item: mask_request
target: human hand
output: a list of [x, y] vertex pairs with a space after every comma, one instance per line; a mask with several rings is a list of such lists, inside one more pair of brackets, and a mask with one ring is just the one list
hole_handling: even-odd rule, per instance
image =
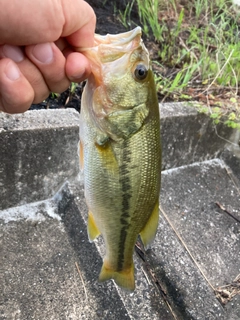
[[63, 0], [59, 1], [55, 0], [24, 0], [20, 1], [16, 0], [2, 0], [1, 5], [0, 18], [0, 110], [10, 113], [18, 113], [26, 111], [32, 103], [39, 103], [48, 97], [50, 91], [60, 93], [67, 89], [71, 81], [79, 82], [87, 78], [91, 71], [90, 64], [85, 56], [78, 52], [74, 52], [74, 48], [87, 47], [93, 46], [96, 18], [92, 8], [84, 0]]

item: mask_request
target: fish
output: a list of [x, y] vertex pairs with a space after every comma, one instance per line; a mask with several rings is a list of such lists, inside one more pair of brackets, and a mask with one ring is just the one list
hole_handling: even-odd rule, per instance
[[95, 35], [93, 47], [83, 49], [82, 53], [88, 58], [91, 64], [92, 72], [84, 88], [81, 101], [80, 124], [80, 167], [83, 172], [85, 199], [89, 210], [87, 228], [89, 240], [92, 241], [102, 234], [106, 251], [99, 277], [100, 282], [113, 279], [118, 286], [130, 291], [135, 290], [135, 282], [133, 256], [135, 243], [139, 235], [145, 248], [151, 244], [155, 237], [157, 230], [159, 218], [159, 200], [161, 173], [161, 156], [160, 119], [158, 101], [154, 77], [148, 52], [141, 37], [142, 33], [140, 26], [130, 31], [118, 34]]

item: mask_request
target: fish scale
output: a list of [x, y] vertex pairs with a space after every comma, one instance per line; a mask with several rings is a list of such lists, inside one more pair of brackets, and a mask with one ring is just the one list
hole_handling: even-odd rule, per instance
[[[116, 35], [96, 36], [96, 46], [82, 51], [92, 63], [92, 73], [83, 91], [80, 119], [80, 145], [83, 165], [85, 193], [86, 201], [89, 209], [88, 232], [90, 240], [94, 240], [101, 233], [106, 247], [106, 253], [99, 278], [101, 282], [112, 278], [119, 286], [129, 290], [134, 290], [135, 286], [134, 276], [133, 253], [135, 243], [139, 233], [145, 246], [152, 242], [156, 233], [158, 222], [158, 206], [160, 186], [161, 160], [160, 123], [158, 103], [154, 79], [147, 51], [141, 39], [141, 28], [137, 28], [127, 33]], [[141, 73], [138, 78], [136, 71], [140, 69]]]

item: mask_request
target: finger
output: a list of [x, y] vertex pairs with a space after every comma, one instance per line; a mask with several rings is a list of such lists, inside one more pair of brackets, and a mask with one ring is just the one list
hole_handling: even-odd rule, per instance
[[[0, 38], [0, 44], [8, 43], [14, 45], [28, 45], [43, 42], [54, 41], [60, 37], [65, 20], [62, 8], [61, 1], [44, 1], [40, 0], [28, 1], [11, 0], [9, 5], [9, 0], [1, 0], [1, 11]], [[11, 17], [11, 24], [10, 22]]]
[[85, 56], [80, 53], [76, 52], [71, 52], [66, 54], [66, 59], [67, 57], [66, 64], [66, 73], [69, 79], [74, 82], [80, 82], [84, 80], [89, 76], [91, 72], [91, 68], [90, 64], [88, 60]]
[[60, 93], [67, 89], [71, 83], [67, 77], [65, 72], [65, 68], [66, 60], [64, 56], [57, 46], [53, 43], [44, 43], [42, 44], [38, 44], [34, 46], [29, 46], [25, 47], [25, 52], [27, 56], [39, 70], [43, 76], [46, 83], [50, 91]]
[[41, 73], [37, 67], [30, 61], [21, 49], [20, 47], [8, 45], [3, 45], [5, 46], [0, 46], [0, 58], [9, 58], [13, 60], [18, 66], [22, 74], [28, 81], [31, 85], [34, 91], [34, 94], [33, 103], [38, 103], [44, 100], [49, 94], [50, 89], [48, 87]]
[[69, 46], [68, 42], [63, 38], [59, 38], [55, 43], [60, 50], [61, 50], [63, 54], [66, 59], [66, 66], [65, 68], [66, 74], [68, 78], [69, 79], [74, 82], [80, 82], [84, 80], [90, 75], [91, 71], [91, 64], [90, 64], [88, 59], [82, 54], [78, 52], [74, 52]]
[[1, 59], [0, 62], [0, 110], [4, 111], [8, 113], [20, 113], [26, 111], [30, 106], [34, 98], [34, 92], [30, 84], [20, 71], [17, 65], [10, 59]]
[[[26, 1], [11, 0], [11, 5], [9, 5], [9, 0], [1, 0], [1, 8], [4, 8], [1, 13], [0, 36], [0, 44], [8, 43], [8, 44], [25, 46], [37, 43], [52, 42], [56, 41], [59, 37], [69, 37], [69, 43], [76, 47], [88, 47], [93, 45], [93, 39], [96, 21], [96, 18], [93, 10], [88, 3], [82, 0], [41, 1], [43, 0]], [[9, 17], [11, 17], [11, 24], [9, 24]]]

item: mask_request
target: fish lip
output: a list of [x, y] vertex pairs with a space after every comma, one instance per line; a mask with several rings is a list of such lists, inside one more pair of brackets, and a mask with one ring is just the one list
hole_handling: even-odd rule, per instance
[[82, 48], [76, 48], [76, 51], [84, 53], [85, 52], [93, 51], [97, 52], [98, 51], [98, 47], [101, 45], [108, 47], [118, 47], [119, 45], [119, 50], [127, 44], [132, 42], [138, 35], [139, 35], [141, 39], [142, 32], [142, 28], [138, 25], [136, 28], [127, 32], [118, 34], [109, 34], [103, 35], [95, 34], [94, 39], [94, 44], [92, 47]]
[[130, 42], [138, 35], [140, 35], [141, 37], [142, 31], [142, 30], [140, 26], [137, 26], [136, 28], [130, 31], [124, 33], [116, 34], [111, 34], [103, 35], [95, 34], [94, 41], [95, 39], [95, 45], [98, 46], [99, 44], [112, 45], [117, 46], [118, 44], [122, 46]]

